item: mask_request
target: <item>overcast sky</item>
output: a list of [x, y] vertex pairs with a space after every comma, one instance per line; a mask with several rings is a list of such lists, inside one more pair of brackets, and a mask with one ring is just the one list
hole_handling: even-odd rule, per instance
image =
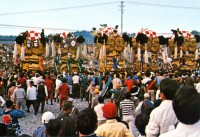
[[[113, 27], [117, 25], [121, 26], [121, 22], [120, 1], [114, 0], [0, 0], [0, 35], [17, 35], [21, 32], [28, 30], [42, 31], [40, 28], [47, 28], [45, 30], [46, 34], [53, 33], [58, 33], [79, 30], [90, 30], [94, 27], [99, 28], [101, 24], [108, 24], [108, 26]], [[128, 31], [126, 32], [133, 33], [138, 31], [142, 28], [148, 28], [157, 32], [158, 33], [171, 33], [171, 29], [181, 28], [179, 30], [186, 30], [190, 31], [195, 30], [200, 30], [200, 0], [133, 0], [124, 1], [124, 8], [123, 31]], [[25, 26], [23, 27], [15, 27], [17, 26]], [[39, 27], [37, 28], [31, 28], [33, 27]], [[57, 28], [54, 31], [53, 28]], [[119, 30], [122, 28], [120, 26]], [[50, 10], [55, 9], [57, 10]]]

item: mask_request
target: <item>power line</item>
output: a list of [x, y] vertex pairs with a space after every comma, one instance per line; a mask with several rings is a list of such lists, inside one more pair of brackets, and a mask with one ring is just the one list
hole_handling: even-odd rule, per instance
[[131, 4], [142, 5], [150, 6], [163, 7], [174, 8], [187, 9], [196, 10], [200, 10], [200, 7], [193, 7], [181, 6], [173, 5], [159, 4], [151, 3], [137, 2], [127, 1], [123, 1]]
[[4, 27], [17, 28], [23, 28], [28, 29], [26, 28], [37, 29], [41, 29], [52, 30], [56, 30], [69, 31], [82, 31], [84, 30], [71, 29], [59, 28], [55, 28], [43, 27], [39, 27], [27, 26], [15, 25], [1, 24], [0, 23], [0, 28], [1, 26]]
[[104, 3], [92, 4], [77, 6], [65, 7], [61, 8], [49, 9], [39, 10], [25, 11], [14, 12], [6, 13], [0, 13], [0, 16], [13, 15], [22, 14], [37, 13], [44, 12], [55, 11], [66, 10], [80, 8], [90, 7], [99, 6], [107, 5], [111, 4], [118, 3], [118, 1], [114, 2], [110, 2]]

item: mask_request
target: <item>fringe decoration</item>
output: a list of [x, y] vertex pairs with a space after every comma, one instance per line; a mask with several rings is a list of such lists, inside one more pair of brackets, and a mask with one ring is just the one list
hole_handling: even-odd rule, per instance
[[145, 49], [144, 58], [144, 62], [147, 63], [148, 63], [148, 54], [147, 49]]
[[98, 56], [95, 54], [97, 54], [96, 51], [96, 47], [93, 47], [93, 56], [96, 60]]
[[137, 50], [138, 61], [141, 61], [141, 47], [139, 46]]
[[102, 51], [102, 57], [105, 58], [106, 58], [106, 48], [104, 43]]
[[130, 53], [130, 57], [129, 62], [132, 63], [133, 63], [133, 50], [131, 46]]
[[45, 57], [49, 57], [50, 47], [48, 43], [46, 43], [46, 50]]
[[130, 45], [129, 43], [127, 46], [127, 51], [130, 55], [131, 50]]
[[61, 48], [60, 43], [58, 49], [57, 53], [60, 55], [61, 55]]
[[102, 52], [103, 49], [101, 47], [99, 55], [99, 59], [102, 59], [102, 54], [103, 50]]
[[55, 57], [56, 55], [56, 48], [53, 41], [52, 41], [51, 45], [52, 53], [51, 57]]
[[77, 49], [76, 56], [75, 60], [77, 61], [80, 57], [80, 46], [78, 46]]
[[198, 52], [198, 47], [195, 52], [195, 60], [198, 60], [199, 53]]
[[87, 47], [85, 43], [83, 46], [83, 48], [82, 55], [85, 56], [87, 55]]
[[180, 52], [180, 59], [183, 55], [183, 52], [181, 47]]
[[177, 57], [177, 46], [175, 46], [174, 55], [174, 59], [178, 58]]
[[23, 43], [22, 45], [20, 58], [21, 60], [25, 60], [25, 48]]

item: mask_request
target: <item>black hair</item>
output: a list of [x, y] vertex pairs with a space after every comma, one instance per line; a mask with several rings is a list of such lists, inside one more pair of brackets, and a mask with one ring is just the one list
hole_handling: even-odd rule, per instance
[[82, 134], [86, 135], [91, 134], [94, 132], [97, 126], [97, 116], [94, 110], [90, 108], [87, 108], [83, 110], [77, 115], [77, 120], [76, 122], [78, 131]]
[[1, 136], [6, 136], [7, 134], [7, 126], [5, 124], [1, 123], [0, 124], [0, 136], [3, 137]]
[[5, 104], [6, 104], [6, 108], [11, 108], [13, 105], [13, 101], [9, 100], [7, 100]]
[[58, 136], [60, 134], [61, 126], [60, 122], [56, 119], [53, 119], [49, 120], [49, 121], [46, 125], [46, 129], [47, 135], [52, 136]]
[[65, 104], [64, 102], [63, 109], [64, 110], [69, 110], [73, 108], [73, 106], [71, 102], [66, 102]]
[[176, 115], [179, 121], [185, 124], [193, 124], [197, 122], [199, 120], [200, 116], [200, 95], [194, 87], [189, 86], [185, 86], [181, 88], [177, 91], [177, 92], [174, 98], [173, 103], [173, 108]]
[[98, 102], [100, 103], [104, 103], [104, 97], [100, 96], [98, 98]]
[[160, 87], [160, 92], [164, 94], [166, 98], [166, 99], [171, 100], [173, 100], [174, 97], [176, 92], [179, 87], [179, 86], [178, 82], [169, 78], [165, 79], [164, 78], [161, 82]]
[[147, 70], [145, 73], [146, 78], [147, 77], [150, 77], [151, 74], [150, 71]]
[[67, 79], [65, 77], [62, 81], [62, 83], [66, 83], [67, 81]]
[[24, 134], [20, 135], [20, 137], [31, 137], [31, 136], [27, 134]]
[[137, 128], [141, 135], [144, 135], [142, 136], [146, 135], [145, 130], [146, 127], [149, 121], [149, 116], [145, 114], [140, 114], [136, 116], [135, 123], [136, 128]]
[[131, 93], [130, 92], [126, 92], [124, 95], [126, 99], [130, 99], [131, 97]]

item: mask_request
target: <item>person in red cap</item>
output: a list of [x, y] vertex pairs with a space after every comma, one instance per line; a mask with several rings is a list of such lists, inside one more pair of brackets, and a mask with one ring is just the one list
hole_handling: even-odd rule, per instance
[[96, 135], [100, 136], [115, 137], [134, 137], [131, 132], [127, 129], [126, 125], [120, 122], [117, 122], [116, 117], [117, 119], [117, 108], [115, 104], [110, 102], [106, 103], [102, 108], [103, 112], [103, 116], [107, 119], [105, 123], [98, 127], [96, 131], [95, 130]]

